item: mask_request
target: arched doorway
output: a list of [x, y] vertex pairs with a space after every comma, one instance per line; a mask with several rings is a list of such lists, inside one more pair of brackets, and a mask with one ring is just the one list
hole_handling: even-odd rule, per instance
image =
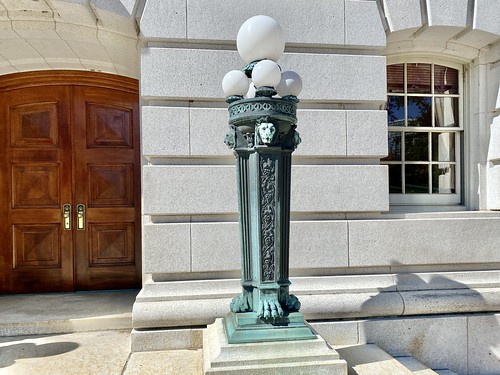
[[0, 232], [0, 293], [51, 292], [105, 289], [132, 288], [140, 286], [141, 274], [140, 237], [140, 159], [138, 82], [134, 79], [107, 74], [78, 71], [41, 71], [0, 76]]

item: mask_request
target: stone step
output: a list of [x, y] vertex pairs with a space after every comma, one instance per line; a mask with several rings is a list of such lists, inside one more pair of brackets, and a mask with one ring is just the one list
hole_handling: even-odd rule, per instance
[[408, 356], [403, 356], [405, 357], [395, 357], [395, 359], [415, 374], [420, 375], [437, 375], [438, 373], [427, 367], [427, 366], [416, 359], [412, 357]]
[[388, 374], [395, 375], [458, 375], [449, 370], [433, 370], [413, 357], [407, 356], [402, 356], [394, 357], [389, 354], [374, 344], [357, 344], [359, 345], [339, 346], [334, 346], [341, 358], [347, 362], [349, 375], [384, 375]]
[[39, 335], [107, 330], [132, 329], [131, 312], [138, 290], [127, 290], [125, 291], [111, 291], [22, 295], [6, 295], [0, 296], [0, 337], [11, 336]]
[[361, 344], [359, 345], [354, 345], [335, 347], [340, 356], [340, 358], [346, 360], [348, 367], [348, 375], [380, 375], [384, 374], [399, 375], [414, 375], [414, 373], [393, 357], [377, 346], [373, 344]]
[[394, 358], [401, 363], [415, 374], [420, 375], [458, 375], [452, 371], [447, 369], [443, 369], [439, 370], [435, 369], [434, 370], [429, 368], [424, 364], [412, 357], [408, 356]]

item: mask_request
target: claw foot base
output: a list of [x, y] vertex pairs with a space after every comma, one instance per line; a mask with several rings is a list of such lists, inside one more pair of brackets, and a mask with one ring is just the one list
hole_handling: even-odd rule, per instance
[[226, 335], [230, 344], [241, 343], [280, 341], [309, 340], [317, 337], [305, 321], [302, 314], [298, 312], [290, 313], [284, 313], [282, 317], [278, 317], [274, 319], [269, 319], [263, 320], [254, 312], [248, 312], [246, 313], [229, 313], [224, 320], [224, 326]]

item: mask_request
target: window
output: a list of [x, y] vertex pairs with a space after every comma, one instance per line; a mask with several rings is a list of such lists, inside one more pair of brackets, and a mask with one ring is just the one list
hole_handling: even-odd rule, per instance
[[387, 66], [387, 90], [388, 138], [389, 148], [388, 157], [381, 161], [389, 167], [389, 178], [390, 200], [392, 204], [459, 204], [461, 200], [460, 189], [462, 128], [461, 119], [461, 69], [430, 63], [401, 63]]

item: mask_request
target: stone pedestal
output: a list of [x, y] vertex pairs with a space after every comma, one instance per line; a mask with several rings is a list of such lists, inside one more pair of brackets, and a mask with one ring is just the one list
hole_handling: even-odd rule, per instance
[[310, 374], [347, 375], [347, 365], [345, 361], [340, 359], [338, 353], [333, 349], [319, 336], [313, 339], [305, 340], [268, 342], [237, 344], [229, 344], [224, 329], [223, 319], [217, 319], [214, 323], [208, 326], [203, 336], [204, 374], [231, 375], [241, 374], [264, 375], [272, 375], [284, 373], [288, 375], [295, 374]]

